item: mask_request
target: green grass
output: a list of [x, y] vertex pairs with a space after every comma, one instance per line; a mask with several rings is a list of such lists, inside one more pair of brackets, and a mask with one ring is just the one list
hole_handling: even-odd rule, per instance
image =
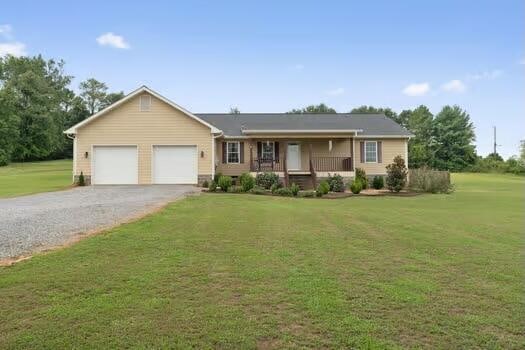
[[36, 257], [0, 270], [0, 348], [281, 348], [300, 347], [323, 348], [523, 348], [525, 343], [524, 256], [523, 222], [525, 178], [512, 176], [463, 174], [454, 176], [458, 191], [451, 195], [424, 195], [413, 197], [350, 198], [339, 200], [299, 199], [246, 195], [204, 195], [176, 202], [161, 212], [85, 240], [71, 247]]
[[0, 167], [0, 198], [5, 197], [11, 197], [36, 193], [63, 189], [71, 185], [72, 181], [72, 160], [57, 160], [55, 161], [29, 162], [27, 163], [13, 163], [7, 166]]

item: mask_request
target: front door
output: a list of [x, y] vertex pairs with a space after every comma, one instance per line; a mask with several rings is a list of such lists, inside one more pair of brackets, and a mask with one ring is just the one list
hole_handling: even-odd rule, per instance
[[301, 168], [300, 146], [298, 143], [289, 143], [287, 149], [287, 168], [290, 170], [300, 170]]

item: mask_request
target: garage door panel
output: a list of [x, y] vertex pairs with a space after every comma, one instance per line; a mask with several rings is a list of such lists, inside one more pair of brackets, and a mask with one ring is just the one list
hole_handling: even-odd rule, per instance
[[137, 146], [94, 146], [93, 153], [93, 163], [94, 168], [93, 181], [94, 184], [138, 184], [138, 163]]
[[153, 146], [153, 183], [158, 184], [196, 184], [198, 177], [197, 165], [198, 161], [197, 156], [197, 146]]

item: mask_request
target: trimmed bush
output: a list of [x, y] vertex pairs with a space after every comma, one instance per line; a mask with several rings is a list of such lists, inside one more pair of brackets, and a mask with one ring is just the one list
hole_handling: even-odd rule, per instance
[[356, 179], [351, 183], [350, 188], [351, 192], [354, 194], [359, 194], [363, 188], [362, 182], [360, 179]]
[[234, 186], [229, 187], [227, 191], [229, 193], [242, 193], [246, 191], [244, 191], [242, 186], [238, 186], [234, 185]]
[[254, 186], [249, 192], [249, 193], [258, 195], [262, 195], [267, 193], [267, 191], [263, 188], [258, 186]]
[[275, 195], [284, 196], [291, 196], [293, 195], [291, 190], [290, 188], [282, 187], [277, 189], [273, 192]]
[[393, 163], [386, 166], [387, 172], [386, 184], [388, 189], [392, 192], [398, 192], [405, 187], [407, 179], [407, 170], [404, 159], [399, 155], [394, 158]]
[[81, 172], [78, 179], [78, 186], [85, 186], [85, 178], [82, 171]]
[[261, 173], [257, 174], [255, 181], [255, 184], [266, 189], [270, 189], [271, 188], [273, 184], [279, 183], [279, 179], [278, 175], [272, 172], [263, 172], [265, 173]]
[[355, 179], [361, 181], [362, 189], [364, 189], [368, 188], [368, 181], [365, 170], [361, 168], [356, 168], [355, 171]]
[[292, 183], [291, 187], [290, 185], [290, 190], [292, 194], [294, 197], [297, 196], [300, 190], [300, 189], [298, 185], [294, 183]]
[[229, 176], [221, 176], [219, 179], [218, 185], [221, 189], [222, 191], [227, 192], [228, 190], [232, 185], [232, 178]]
[[208, 188], [209, 186], [209, 184], [207, 180], [204, 180], [202, 184], [203, 189], [204, 188]]
[[382, 189], [384, 186], [384, 180], [382, 176], [375, 176], [373, 179], [372, 183], [372, 187], [377, 190]]
[[453, 192], [453, 186], [450, 181], [450, 173], [447, 171], [439, 171], [431, 169], [427, 167], [423, 167], [418, 169], [410, 169], [409, 174], [409, 189], [420, 192], [437, 193], [449, 193]]
[[215, 192], [217, 190], [217, 186], [218, 186], [216, 182], [213, 179], [210, 183], [208, 188], [209, 192]]
[[316, 191], [317, 193], [321, 193], [321, 195], [325, 195], [329, 193], [330, 189], [330, 187], [327, 181], [322, 181], [318, 186]]
[[217, 174], [216, 172], [213, 178], [213, 181], [218, 184], [219, 180], [222, 175], [222, 173], [218, 172]]
[[270, 189], [271, 192], [273, 193], [277, 190], [283, 187], [283, 183], [279, 181], [273, 184], [272, 185]]
[[243, 189], [246, 193], [247, 192], [252, 189], [255, 185], [255, 180], [253, 176], [251, 174], [247, 173], [244, 173], [240, 176], [239, 181], [240, 185]]
[[330, 191], [335, 192], [344, 192], [345, 188], [344, 181], [342, 176], [338, 174], [331, 175], [329, 174], [328, 178], [329, 188], [330, 186]]

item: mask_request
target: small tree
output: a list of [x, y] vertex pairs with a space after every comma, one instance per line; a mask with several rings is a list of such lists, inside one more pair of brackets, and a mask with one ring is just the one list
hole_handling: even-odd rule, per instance
[[404, 159], [399, 155], [394, 158], [393, 163], [386, 166], [387, 172], [387, 176], [386, 181], [387, 187], [390, 191], [394, 192], [398, 192], [405, 187], [407, 179], [407, 170]]
[[85, 186], [85, 178], [82, 171], [81, 172], [78, 179], [78, 186]]

